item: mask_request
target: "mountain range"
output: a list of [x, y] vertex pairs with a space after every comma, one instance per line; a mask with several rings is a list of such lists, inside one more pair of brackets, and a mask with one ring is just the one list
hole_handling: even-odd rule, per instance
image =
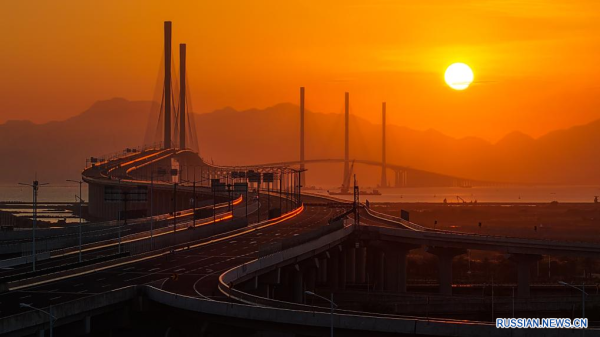
[[[490, 181], [535, 184], [600, 184], [600, 150], [597, 143], [600, 132], [600, 120], [588, 124], [554, 131], [536, 139], [519, 132], [510, 133], [495, 143], [472, 137], [454, 138], [433, 130], [420, 131], [397, 125], [387, 125], [387, 153], [388, 163], [403, 165], [418, 169], [467, 178]], [[87, 158], [120, 151], [127, 147], [135, 147], [152, 139], [156, 129], [158, 104], [147, 101], [132, 101], [117, 98], [98, 102], [84, 112], [67, 120], [38, 124], [27, 121], [9, 121], [0, 125], [0, 182], [30, 181], [36, 175], [44, 181], [61, 181], [78, 178]], [[250, 164], [297, 160], [299, 156], [299, 109], [296, 105], [284, 103], [264, 109], [254, 109], [243, 111], [227, 108], [200, 115], [193, 114], [197, 132], [200, 154], [205, 160], [223, 165]], [[344, 118], [342, 114], [330, 114], [307, 111], [305, 116], [306, 144], [306, 159], [343, 158]], [[350, 117], [350, 157], [358, 159], [381, 160], [381, 126], [355, 116]], [[308, 179], [311, 184], [337, 183], [342, 179], [339, 164], [309, 165]], [[363, 175], [365, 183], [376, 184], [379, 178], [379, 169], [356, 167], [357, 175]]]

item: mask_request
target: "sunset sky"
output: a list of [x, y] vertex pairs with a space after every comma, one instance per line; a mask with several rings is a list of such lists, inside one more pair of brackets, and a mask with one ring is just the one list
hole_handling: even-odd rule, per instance
[[[417, 129], [435, 129], [455, 137], [476, 136], [493, 141], [516, 129], [536, 137], [552, 130], [590, 122], [600, 117], [600, 0], [484, 1], [317, 0], [128, 1], [106, 0], [100, 1], [56, 0], [52, 1], [3, 1], [0, 5], [0, 123], [10, 119], [28, 119], [37, 122], [64, 119], [82, 112], [96, 101], [116, 97], [138, 100], [153, 100], [159, 74], [163, 39], [163, 20], [173, 21], [173, 58], [178, 59], [178, 43], [187, 42], [189, 80], [194, 110], [203, 114], [229, 105], [237, 109], [262, 108], [283, 102], [298, 102], [298, 87], [306, 86], [307, 109], [323, 112], [342, 113], [344, 90], [351, 93], [351, 112], [379, 124], [381, 101], [388, 101], [388, 122]], [[464, 62], [474, 70], [475, 82], [465, 91], [450, 90], [443, 78], [446, 67], [455, 62]]]

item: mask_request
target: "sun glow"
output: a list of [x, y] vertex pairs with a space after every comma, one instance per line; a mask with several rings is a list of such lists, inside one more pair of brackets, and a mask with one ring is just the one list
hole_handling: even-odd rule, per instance
[[469, 66], [463, 63], [454, 63], [447, 68], [445, 74], [444, 78], [446, 83], [453, 89], [458, 90], [463, 90], [469, 87], [472, 82], [474, 78], [473, 72]]

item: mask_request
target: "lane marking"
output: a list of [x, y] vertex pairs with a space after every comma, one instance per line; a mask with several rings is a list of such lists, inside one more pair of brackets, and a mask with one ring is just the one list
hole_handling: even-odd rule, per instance
[[[77, 273], [62, 276], [51, 279], [47, 279], [29, 284], [21, 285], [13, 287], [9, 287], [9, 290], [16, 290], [38, 286], [44, 284], [76, 277], [115, 268], [120, 266], [127, 265], [144, 261], [171, 254], [170, 250], [153, 255], [145, 256], [137, 259], [126, 261], [112, 265], [105, 266], [91, 270], [88, 270]], [[188, 249], [210, 245], [220, 242], [252, 232], [257, 232], [265, 228], [271, 227], [285, 221], [293, 218], [300, 214], [306, 209], [303, 205], [301, 207], [281, 216], [280, 218], [272, 219], [276, 221], [260, 225], [261, 224], [257, 224], [253, 227], [247, 229], [243, 231], [234, 233], [223, 237], [214, 238], [204, 242], [188, 246]], [[181, 248], [174, 251], [182, 251], [186, 248]], [[214, 248], [215, 250], [219, 248]]]

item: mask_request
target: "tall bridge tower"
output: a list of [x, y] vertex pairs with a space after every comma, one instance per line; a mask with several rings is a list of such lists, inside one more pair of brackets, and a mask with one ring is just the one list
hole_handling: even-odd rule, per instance
[[165, 72], [164, 79], [164, 133], [163, 147], [166, 149], [171, 148], [171, 74], [171, 47], [172, 25], [171, 21], [164, 21], [164, 68]]
[[301, 86], [300, 91], [300, 172], [300, 186], [306, 186], [305, 171], [305, 129], [304, 125], [305, 111], [305, 106], [304, 102], [305, 98], [305, 88]]
[[180, 91], [179, 114], [179, 134], [180, 138], [179, 143], [179, 148], [184, 149], [186, 148], [186, 125], [185, 121], [186, 115], [186, 44], [180, 44]]

